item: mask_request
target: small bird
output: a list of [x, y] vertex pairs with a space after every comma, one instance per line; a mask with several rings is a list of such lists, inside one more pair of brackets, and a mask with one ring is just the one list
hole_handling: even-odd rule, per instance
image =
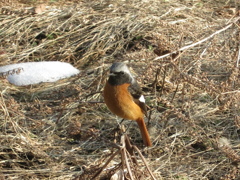
[[121, 62], [117, 62], [112, 64], [110, 68], [110, 73], [109, 78], [104, 88], [103, 94], [105, 102], [110, 111], [118, 116], [122, 118], [136, 121], [140, 129], [144, 144], [147, 146], [152, 146], [149, 134], [144, 121], [144, 114], [146, 115], [147, 113], [144, 96], [142, 94], [141, 88], [130, 72], [126, 64]]

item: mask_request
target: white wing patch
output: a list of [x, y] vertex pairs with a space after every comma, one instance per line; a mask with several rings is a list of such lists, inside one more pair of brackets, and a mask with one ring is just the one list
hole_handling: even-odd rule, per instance
[[139, 101], [145, 103], [145, 99], [143, 95], [141, 95], [139, 99]]

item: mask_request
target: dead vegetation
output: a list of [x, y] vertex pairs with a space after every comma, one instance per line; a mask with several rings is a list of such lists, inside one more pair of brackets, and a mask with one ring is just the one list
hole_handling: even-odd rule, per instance
[[[42, 84], [29, 87], [16, 87], [8, 83], [3, 76], [0, 80], [0, 179], [109, 179], [114, 176], [120, 177], [140, 179], [206, 179], [240, 179], [240, 173], [240, 78], [239, 74], [240, 46], [239, 2], [235, 0], [229, 1], [173, 1], [113, 1], [109, 0], [99, 1], [52, 1], [41, 6], [34, 1], [17, 1], [6, 0], [1, 2], [0, 27], [0, 65], [32, 61], [61, 61], [68, 62], [81, 70], [81, 75], [52, 84]], [[142, 87], [147, 100], [149, 117], [149, 130], [153, 143], [152, 148], [143, 148], [140, 134], [136, 124], [130, 121], [125, 121], [121, 124], [127, 128], [127, 133], [132, 145], [136, 146], [134, 160], [129, 156], [130, 150], [124, 146], [122, 131], [115, 116], [108, 111], [101, 95], [109, 65], [114, 61], [127, 61]]]

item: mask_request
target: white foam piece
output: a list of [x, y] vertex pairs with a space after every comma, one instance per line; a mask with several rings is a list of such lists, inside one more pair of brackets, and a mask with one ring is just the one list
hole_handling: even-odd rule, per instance
[[56, 61], [44, 61], [40, 62], [30, 62], [14, 64], [4, 66], [0, 66], [0, 73], [6, 75], [6, 79], [12, 84], [16, 85], [17, 86], [23, 86], [37, 84], [43, 82], [54, 82], [61, 79], [70, 77], [74, 75], [77, 75], [80, 71], [68, 63]]

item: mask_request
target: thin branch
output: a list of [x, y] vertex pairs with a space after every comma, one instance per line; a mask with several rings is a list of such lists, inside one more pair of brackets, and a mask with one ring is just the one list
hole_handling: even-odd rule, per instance
[[175, 54], [182, 51], [190, 48], [200, 44], [212, 38], [216, 35], [226, 30], [232, 26], [234, 24], [240, 19], [240, 15], [239, 17], [237, 17], [234, 21], [223, 28], [215, 32], [209, 36], [195, 43], [191, 44], [187, 46], [185, 46], [176, 51], [174, 51], [170, 53], [158, 57], [153, 60], [154, 61], [167, 57], [173, 54]]
[[153, 180], [157, 180], [156, 179], [153, 174], [148, 165], [145, 159], [139, 149], [135, 146], [132, 147], [138, 152], [138, 153], [142, 159], [147, 169]]
[[[239, 46], [238, 57], [237, 57], [237, 64], [236, 64], [236, 67], [238, 68], [239, 67], [239, 61], [240, 61], [240, 47]], [[239, 45], [240, 46], [240, 45]]]
[[121, 137], [122, 147], [123, 147], [121, 151], [122, 152], [122, 156], [124, 156], [125, 163], [127, 168], [127, 170], [131, 179], [132, 180], [134, 180], [132, 172], [127, 158], [126, 147], [125, 149], [126, 145], [125, 143], [126, 137], [124, 136]]
[[108, 160], [103, 166], [104, 167], [100, 167], [102, 168], [91, 178], [93, 180], [98, 177], [105, 168], [106, 166], [107, 168], [107, 166], [116, 155], [120, 153], [121, 149], [117, 151], [113, 154], [112, 155]]

